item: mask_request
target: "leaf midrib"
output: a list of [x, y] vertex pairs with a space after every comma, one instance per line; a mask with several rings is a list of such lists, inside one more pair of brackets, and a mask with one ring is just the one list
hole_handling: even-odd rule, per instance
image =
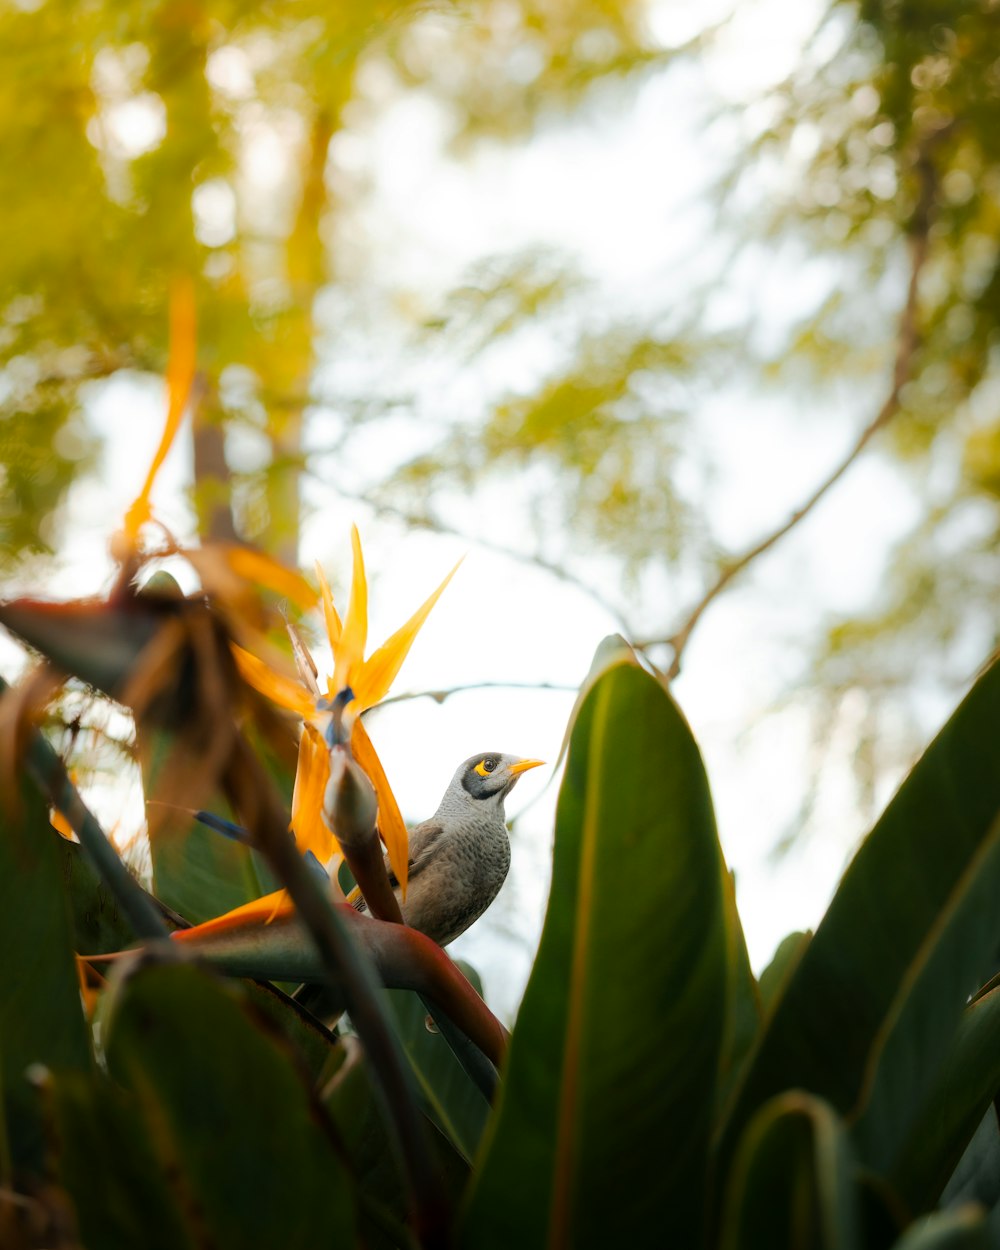
[[580, 853], [580, 865], [575, 912], [575, 938], [569, 984], [569, 1001], [557, 1115], [551, 1214], [547, 1241], [550, 1248], [569, 1246], [575, 1132], [578, 1109], [578, 1077], [588, 950], [596, 867], [597, 830], [599, 824], [597, 794], [591, 791], [591, 778], [599, 776], [597, 765], [603, 753], [607, 721], [606, 709], [611, 697], [611, 687], [606, 685], [598, 691], [587, 759], [587, 773]]

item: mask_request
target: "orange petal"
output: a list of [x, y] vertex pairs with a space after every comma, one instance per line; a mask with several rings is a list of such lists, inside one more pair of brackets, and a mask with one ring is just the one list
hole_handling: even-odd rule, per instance
[[365, 728], [359, 718], [354, 721], [351, 738], [351, 747], [354, 758], [370, 779], [375, 790], [378, 801], [378, 823], [379, 831], [386, 846], [391, 866], [400, 884], [402, 895], [405, 901], [408, 876], [408, 833], [386, 775]]
[[[52, 807], [50, 817], [50, 825], [64, 838], [71, 841], [75, 840], [75, 835], [68, 821], [61, 811]], [[72, 768], [68, 774], [71, 785], [76, 787], [78, 779], [77, 770]]]
[[337, 649], [334, 676], [334, 688], [338, 691], [349, 685], [361, 669], [367, 637], [367, 582], [359, 533], [355, 524], [352, 528], [353, 567], [351, 591], [347, 615]]
[[318, 602], [317, 593], [300, 574], [291, 570], [262, 552], [236, 544], [225, 546], [225, 558], [230, 567], [238, 576], [288, 598], [304, 611], [311, 610]]
[[432, 609], [463, 561], [459, 560], [440, 585], [410, 619], [379, 648], [371, 656], [365, 663], [353, 686], [357, 701], [355, 705], [359, 711], [372, 706], [384, 698], [396, 677], [418, 633]]
[[69, 823], [63, 814], [56, 809], [52, 809], [50, 820], [51, 826], [64, 838], [68, 840], [75, 840], [75, 835]]
[[285, 890], [279, 890], [236, 908], [220, 916], [188, 929], [174, 931], [172, 935], [173, 940], [182, 942], [200, 937], [207, 934], [245, 925], [259, 923], [269, 924], [278, 916], [288, 914], [294, 911], [294, 907], [289, 896]]
[[330, 769], [329, 752], [322, 737], [314, 726], [305, 723], [299, 745], [299, 753], [292, 800], [292, 827], [297, 845], [301, 851], [311, 850], [321, 863], [325, 863], [337, 849], [333, 835], [322, 819], [323, 802]]
[[341, 638], [343, 627], [335, 606], [330, 588], [324, 573], [318, 561], [314, 565], [319, 582], [326, 626], [331, 649], [335, 652]]
[[247, 683], [282, 707], [303, 717], [315, 714], [315, 702], [297, 681], [272, 669], [256, 657], [232, 641], [230, 647], [240, 674]]
[[124, 523], [125, 537], [134, 545], [140, 528], [151, 516], [149, 499], [156, 476], [171, 447], [185, 411], [195, 375], [196, 357], [196, 314], [194, 285], [189, 277], [175, 278], [171, 287], [169, 317], [169, 356], [166, 378], [168, 390], [168, 411], [163, 434], [140, 493], [127, 512]]
[[86, 960], [78, 954], [75, 957], [80, 993], [85, 1013], [88, 1019], [92, 1018], [99, 996], [96, 990], [91, 987], [88, 980]]

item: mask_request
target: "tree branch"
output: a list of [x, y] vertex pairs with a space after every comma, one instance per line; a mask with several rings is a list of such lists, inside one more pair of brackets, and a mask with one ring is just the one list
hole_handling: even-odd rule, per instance
[[440, 705], [453, 695], [471, 691], [488, 689], [546, 691], [575, 694], [579, 691], [579, 686], [542, 682], [523, 682], [498, 680], [467, 683], [445, 688], [408, 692], [388, 697], [366, 711], [363, 715], [369, 715], [389, 705], [428, 697]]
[[630, 631], [629, 623], [620, 609], [609, 603], [597, 589], [562, 566], [538, 554], [519, 551], [452, 527], [432, 517], [410, 512], [396, 505], [371, 499], [367, 494], [350, 490], [324, 476], [314, 475], [344, 498], [358, 501], [380, 516], [387, 516], [401, 521], [410, 527], [453, 537], [522, 564], [539, 569], [582, 593], [614, 618], [621, 631], [628, 635]]
[[773, 547], [810, 514], [862, 454], [874, 437], [898, 412], [902, 405], [901, 392], [911, 378], [920, 341], [918, 325], [919, 282], [928, 257], [930, 226], [937, 179], [933, 165], [926, 151], [917, 160], [916, 167], [921, 183], [921, 191], [909, 228], [910, 268], [907, 296], [900, 316], [891, 385], [888, 395], [870, 422], [863, 428], [851, 448], [818, 487], [792, 513], [786, 521], [739, 555], [726, 562], [718, 576], [690, 611], [678, 630], [668, 638], [644, 640], [634, 643], [636, 650], [645, 651], [653, 646], [665, 644], [671, 647], [673, 656], [665, 675], [667, 681], [673, 680], [680, 672], [683, 655], [693, 633], [705, 612], [737, 576]]

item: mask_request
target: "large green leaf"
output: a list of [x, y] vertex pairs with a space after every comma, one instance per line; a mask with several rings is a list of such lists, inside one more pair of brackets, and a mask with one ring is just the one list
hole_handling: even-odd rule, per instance
[[587, 694], [575, 723], [558, 807], [553, 880], [541, 944], [517, 1022], [499, 1109], [466, 1218], [463, 1244], [472, 1247], [663, 1246], [666, 1228], [677, 1246], [696, 1247], [703, 1237], [706, 1163], [726, 1004], [725, 876], [703, 764], [687, 725], [661, 684], [634, 664], [620, 664], [604, 673]]
[[966, 1000], [988, 973], [1000, 932], [1000, 914], [993, 901], [1000, 890], [1000, 664], [986, 671], [911, 773], [853, 860], [822, 922], [783, 987], [728, 1118], [722, 1155], [729, 1158], [746, 1124], [763, 1101], [781, 1090], [799, 1086], [823, 1096], [844, 1116], [870, 1107], [858, 1143], [863, 1158], [881, 1169], [893, 1155], [951, 1043]]
[[981, 1212], [974, 1207], [933, 1214], [915, 1222], [894, 1245], [893, 1250], [988, 1250], [990, 1243], [986, 1226]]
[[968, 996], [995, 967], [995, 953], [1000, 926], [995, 903], [1000, 891], [1000, 819], [995, 820], [992, 830], [956, 887], [947, 907], [915, 956], [873, 1046], [859, 1116], [852, 1135], [861, 1160], [882, 1173], [892, 1168], [923, 1102], [931, 1093], [951, 1050]]
[[[1000, 1218], [1000, 1135], [996, 1105], [992, 1104], [987, 1110], [972, 1136], [955, 1169], [941, 1193], [940, 1205], [946, 1208], [975, 1202], [990, 1212], [990, 1223], [995, 1226]], [[993, 1235], [993, 1245], [1000, 1245], [1000, 1237]]]
[[[471, 1079], [440, 1032], [428, 1028], [428, 1010], [418, 994], [404, 990], [392, 990], [387, 992], [400, 1037], [417, 1079], [426, 1113], [470, 1162], [474, 1157], [491, 1109], [489, 1103]], [[466, 965], [459, 966], [481, 994], [481, 987], [473, 970]]]
[[[410, 1217], [411, 1200], [393, 1143], [386, 1130], [385, 1116], [369, 1061], [357, 1039], [349, 1036], [350, 1058], [323, 1090], [323, 1103], [340, 1136], [358, 1179], [363, 1244], [375, 1248], [416, 1246], [416, 1237], [403, 1226]], [[450, 1199], [455, 1205], [469, 1183], [469, 1163], [433, 1121], [427, 1120], [428, 1140]]]
[[[186, 811], [171, 809], [180, 799], [162, 786], [174, 740], [166, 731], [149, 731], [142, 739], [143, 780], [147, 800], [156, 806], [156, 818], [150, 826], [150, 847], [154, 895], [193, 924], [199, 924], [262, 896], [274, 887], [272, 877], [263, 874], [260, 860], [247, 846], [226, 837], [194, 820]], [[230, 821], [234, 816], [226, 805], [209, 794], [204, 805]]]
[[[976, 1134], [986, 1112], [993, 1139], [999, 1131], [991, 1103], [1000, 1091], [1000, 987], [995, 987], [972, 1003], [964, 1012], [952, 1046], [939, 1071], [937, 1081], [917, 1115], [888, 1176], [912, 1211], [921, 1212], [933, 1207]], [[994, 1169], [997, 1153], [995, 1139], [990, 1157], [990, 1171]]]
[[776, 949], [771, 960], [758, 977], [758, 990], [763, 1014], [768, 1015], [779, 998], [786, 983], [807, 946], [812, 934], [807, 931], [794, 931], [783, 938]]
[[716, 1097], [717, 1106], [721, 1106], [742, 1072], [760, 1028], [761, 1018], [761, 997], [752, 970], [736, 902], [734, 874], [728, 873], [725, 891], [728, 983], [726, 1022], [720, 1061], [719, 1085]]
[[[136, 938], [114, 896], [102, 882], [90, 864], [80, 845], [58, 837], [53, 830], [49, 832], [57, 847], [72, 919], [74, 947], [79, 953], [93, 955], [116, 951], [132, 946]], [[254, 1005], [266, 1014], [294, 1048], [298, 1060], [305, 1071], [314, 1077], [331, 1072], [343, 1058], [338, 1039], [308, 1011], [274, 986], [267, 983], [246, 982], [245, 992]]]
[[117, 1250], [187, 1250], [203, 1243], [185, 1226], [180, 1203], [152, 1149], [149, 1130], [142, 1119], [138, 1102], [98, 1073], [88, 1077], [78, 1073], [57, 1072], [49, 1082], [48, 1096], [53, 1122], [59, 1178], [72, 1198], [83, 1245], [92, 1248], [113, 1247]]
[[0, 1086], [8, 1147], [14, 1167], [37, 1171], [42, 1161], [43, 1141], [38, 1095], [25, 1078], [25, 1071], [34, 1064], [85, 1071], [91, 1064], [89, 1040], [83, 1016], [73, 952], [70, 914], [63, 888], [55, 836], [49, 824], [48, 809], [31, 786], [24, 786], [20, 795], [8, 795], [6, 803], [0, 803], [0, 949], [3, 953], [4, 972], [0, 979]]
[[73, 947], [79, 954], [94, 955], [108, 953], [128, 947], [136, 941], [136, 936], [114, 894], [102, 881], [80, 845], [60, 837], [54, 831], [50, 831], [50, 837], [55, 842], [72, 921]]
[[116, 992], [105, 1022], [108, 1070], [137, 1099], [156, 1157], [173, 1190], [187, 1227], [195, 1232], [197, 1242], [225, 1248], [251, 1245], [293, 1247], [354, 1243], [355, 1209], [344, 1161], [340, 1157], [285, 1048], [234, 989], [225, 988], [209, 974], [192, 966], [174, 964], [135, 971]]
[[779, 1096], [763, 1107], [747, 1129], [735, 1159], [721, 1223], [720, 1250], [849, 1250], [860, 1246], [859, 1216], [846, 1137], [836, 1113], [825, 1102], [798, 1091]]

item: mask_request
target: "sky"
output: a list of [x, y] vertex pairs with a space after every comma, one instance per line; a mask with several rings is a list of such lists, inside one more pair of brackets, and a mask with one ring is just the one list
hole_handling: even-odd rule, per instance
[[[704, 192], [738, 133], [706, 130], [706, 102], [713, 91], [739, 102], [786, 71], [810, 29], [817, 5], [764, 0], [743, 4], [713, 57], [698, 68], [651, 77], [622, 104], [590, 111], [576, 124], [549, 127], [517, 150], [488, 144], [460, 163], [447, 153], [448, 124], [437, 105], [419, 94], [397, 102], [334, 146], [333, 178], [364, 180], [366, 232], [358, 262], [386, 283], [444, 292], [478, 255], [535, 248], [559, 248], [581, 264], [610, 302], [640, 311], [691, 280], [714, 245]], [[825, 781], [805, 839], [777, 861], [773, 851], [793, 822], [816, 760], [804, 704], [775, 708], [802, 674], [801, 634], [828, 613], [860, 607], [878, 590], [889, 548], [915, 515], [906, 487], [876, 450], [857, 465], [820, 509], [711, 609], [695, 634], [673, 692], [695, 733], [708, 769], [724, 853], [736, 873], [737, 893], [752, 962], [759, 971], [787, 931], [815, 926], [864, 827], [849, 769], [864, 708], [847, 702], [827, 745]], [[349, 574], [350, 524], [361, 526], [372, 579], [370, 636], [377, 644], [408, 616], [462, 553], [466, 561], [424, 628], [394, 688], [397, 693], [481, 682], [540, 683], [568, 690], [478, 689], [437, 702], [419, 698], [377, 711], [368, 722], [404, 813], [414, 821], [430, 816], [460, 760], [482, 750], [557, 760], [574, 694], [602, 637], [620, 628], [616, 616], [583, 592], [475, 542], [407, 530], [342, 497], [319, 476], [308, 483], [300, 563], [323, 562], [343, 597]], [[802, 418], [796, 398], [746, 401], [725, 390], [705, 397], [698, 435], [713, 451], [717, 470], [704, 487], [719, 536], [739, 549], [784, 519], [830, 469], [871, 414], [848, 406]], [[136, 465], [148, 464], [162, 428], [164, 391], [156, 380], [125, 377], [93, 390], [87, 414], [106, 446], [98, 474], [73, 488], [60, 554], [44, 589], [55, 599], [101, 592], [112, 574], [106, 543], [138, 488]], [[480, 969], [493, 1008], [510, 1020], [529, 971], [544, 914], [558, 778], [546, 767], [525, 774], [510, 798], [514, 866], [492, 910], [450, 949]], [[183, 440], [167, 460], [153, 496], [157, 514], [180, 536], [192, 527], [184, 490], [191, 477], [190, 451]], [[796, 278], [763, 256], [733, 284], [733, 301], [769, 301], [779, 319], [794, 299]], [[500, 489], [474, 499], [484, 538], [501, 545], [531, 549], [533, 535]], [[644, 626], [668, 634], [697, 594], [689, 584], [648, 588], [641, 603], [617, 596]], [[97, 785], [88, 796], [106, 822], [128, 834], [142, 816], [138, 788]], [[271, 187], [282, 178], [283, 146], [262, 135], [247, 175]], [[688, 37], [692, 6], [663, 4], [654, 10], [653, 24], [666, 41]], [[209, 238], [225, 239], [231, 206], [223, 193], [196, 205]], [[117, 120], [125, 143], [155, 142], [156, 116], [140, 109]], [[461, 409], [464, 382], [437, 373], [430, 380], [441, 406]], [[361, 481], [379, 446], [359, 441], [339, 473]], [[541, 347], [526, 343], [524, 360], [506, 363], [529, 386]], [[9, 675], [18, 663], [16, 648], [0, 640], [0, 668]], [[233, 453], [253, 460], [253, 444], [234, 434]], [[583, 570], [600, 586], [607, 570], [596, 560]], [[313, 414], [313, 437], [321, 441], [325, 417], [321, 407]], [[899, 777], [885, 777], [877, 797], [884, 803]], [[699, 20], [711, 20], [723, 6], [699, 6]], [[8, 594], [39, 589], [19, 583]]]

